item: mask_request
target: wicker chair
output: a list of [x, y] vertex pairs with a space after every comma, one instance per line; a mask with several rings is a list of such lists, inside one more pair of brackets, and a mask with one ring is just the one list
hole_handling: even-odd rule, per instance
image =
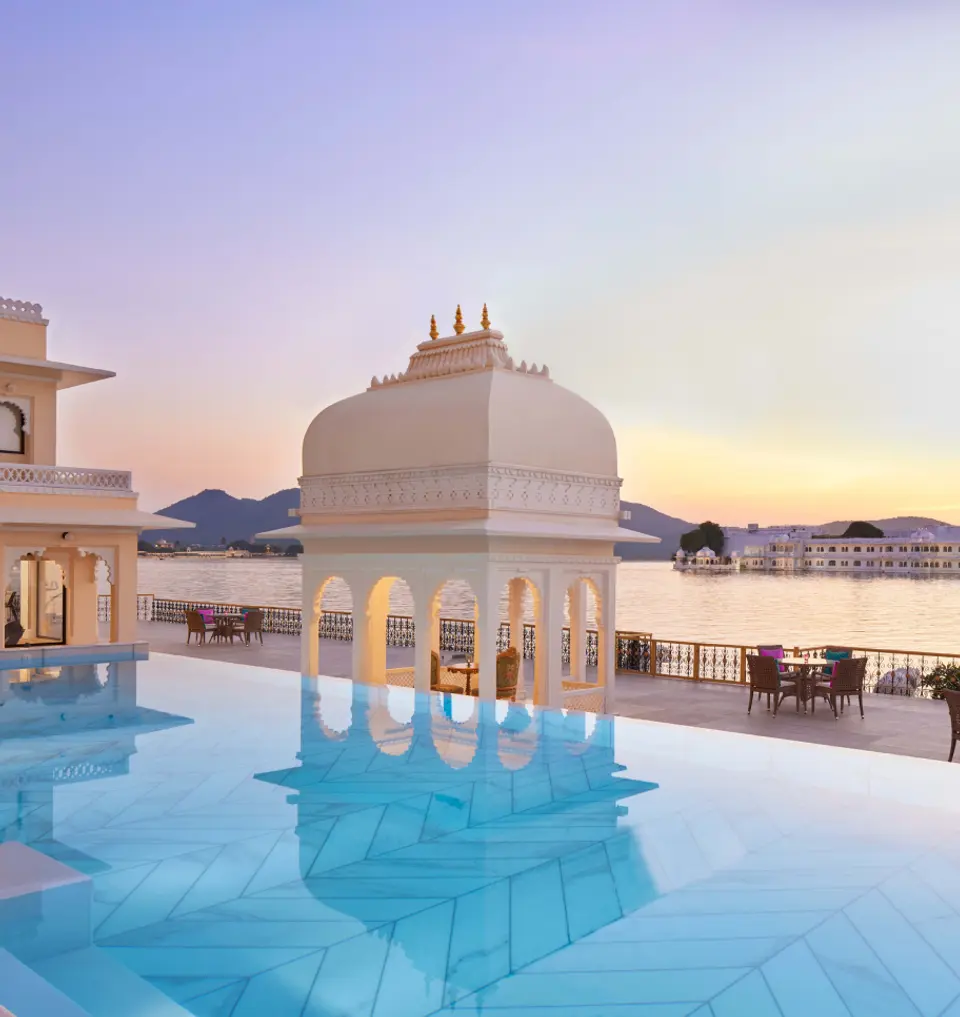
[[797, 682], [784, 679], [780, 672], [775, 658], [756, 655], [747, 655], [747, 662], [750, 679], [750, 696], [748, 704], [748, 716], [751, 712], [754, 694], [761, 695], [765, 693], [773, 698], [773, 716], [777, 715], [779, 706], [785, 698], [792, 696], [796, 698], [796, 707], [799, 712], [799, 691]]
[[867, 657], [852, 657], [835, 661], [831, 675], [822, 674], [814, 684], [811, 709], [815, 711], [816, 696], [822, 696], [830, 703], [836, 719], [839, 719], [837, 704], [838, 699], [840, 704], [840, 712], [843, 712], [844, 696], [849, 704], [851, 696], [858, 696], [861, 718], [864, 718], [863, 701], [863, 687], [866, 671]]
[[258, 638], [262, 646], [263, 642], [263, 611], [258, 609], [250, 609], [244, 614], [243, 635], [245, 642], [249, 647], [252, 638]]
[[187, 625], [187, 644], [189, 645], [191, 636], [195, 635], [197, 645], [206, 644], [206, 637], [209, 630], [201, 615], [196, 610], [187, 610], [185, 614]]
[[[777, 668], [781, 675], [788, 674], [788, 670], [780, 661], [784, 658], [785, 654], [784, 647], [779, 644], [757, 646], [758, 654], [762, 657], [769, 657], [777, 660]], [[767, 708], [770, 709], [770, 695], [768, 692], [767, 697]]]
[[947, 702], [950, 716], [951, 728], [951, 744], [948, 761], [952, 762], [957, 744], [960, 739], [960, 691], [951, 691], [944, 691], [944, 696]]

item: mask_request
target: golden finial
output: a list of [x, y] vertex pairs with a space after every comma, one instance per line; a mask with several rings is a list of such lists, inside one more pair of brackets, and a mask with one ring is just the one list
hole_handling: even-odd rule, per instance
[[489, 329], [491, 323], [488, 316], [487, 306], [484, 302], [481, 321], [481, 325], [483, 329]]
[[465, 327], [463, 323], [461, 307], [458, 303], [455, 317], [454, 330], [457, 335], [461, 334], [465, 331]]
[[429, 334], [431, 339], [437, 339], [439, 336], [439, 332], [436, 324], [435, 315], [431, 315], [431, 325]]

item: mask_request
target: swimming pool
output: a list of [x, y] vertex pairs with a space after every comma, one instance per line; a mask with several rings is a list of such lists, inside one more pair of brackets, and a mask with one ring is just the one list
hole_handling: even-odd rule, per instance
[[19, 1017], [89, 1014], [93, 1017], [250, 1017], [417, 1017], [484, 1013], [497, 1017], [754, 1017], [960, 1015], [960, 768], [937, 762], [623, 719], [598, 718], [384, 688], [190, 659], [157, 656], [148, 661], [6, 673], [0, 687], [0, 998]]

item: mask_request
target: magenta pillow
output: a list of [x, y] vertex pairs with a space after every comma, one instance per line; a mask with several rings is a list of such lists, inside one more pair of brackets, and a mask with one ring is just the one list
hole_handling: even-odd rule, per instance
[[214, 618], [214, 613], [213, 609], [198, 609], [197, 613], [201, 616], [205, 624], [213, 624]]

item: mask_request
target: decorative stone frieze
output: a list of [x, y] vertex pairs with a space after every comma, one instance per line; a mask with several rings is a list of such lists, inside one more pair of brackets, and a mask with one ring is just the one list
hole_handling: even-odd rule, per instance
[[476, 509], [490, 511], [530, 512], [618, 519], [620, 479], [485, 464], [473, 466], [344, 474], [301, 479], [301, 514], [331, 514], [423, 510]]
[[0, 297], [0, 318], [44, 325], [48, 324], [48, 320], [43, 318], [41, 304], [27, 302]]

